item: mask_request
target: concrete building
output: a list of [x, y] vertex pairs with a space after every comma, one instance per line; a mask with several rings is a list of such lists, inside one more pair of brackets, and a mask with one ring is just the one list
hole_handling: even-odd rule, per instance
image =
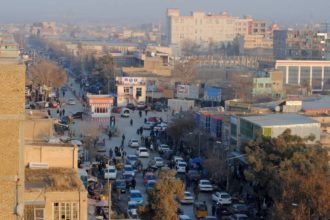
[[282, 71], [283, 75], [283, 83], [289, 85], [297, 85], [304, 86], [308, 88], [312, 91], [326, 91], [330, 90], [330, 61], [324, 61], [318, 60], [320, 61], [306, 60], [277, 60], [275, 66], [276, 69]]
[[114, 105], [114, 97], [109, 95], [99, 95], [87, 94], [88, 103], [89, 111], [89, 115], [90, 115], [92, 119], [101, 119], [110, 120], [112, 106]]
[[43, 141], [48, 140], [53, 136], [54, 132], [54, 119], [53, 119], [49, 117], [47, 112], [46, 111], [34, 110], [30, 110], [25, 113], [24, 127], [24, 140], [27, 141]]
[[199, 44], [206, 43], [224, 43], [233, 41], [238, 34], [244, 35], [253, 34], [264, 34], [266, 31], [266, 25], [264, 21], [255, 21], [250, 17], [239, 18], [230, 15], [226, 12], [219, 14], [208, 14], [198, 11], [192, 12], [190, 16], [182, 16], [178, 9], [168, 9], [166, 21], [167, 25], [166, 29], [167, 41], [167, 45], [179, 45], [186, 41], [192, 41]]
[[10, 64], [0, 64], [0, 81], [2, 82], [0, 88], [0, 122], [0, 158], [1, 162], [0, 171], [0, 219], [12, 220], [21, 218], [23, 216], [24, 204], [24, 152], [24, 117], [25, 111], [24, 106], [25, 100], [25, 66], [14, 63]]
[[311, 135], [315, 135], [314, 143], [320, 140], [320, 123], [305, 116], [297, 114], [270, 114], [266, 115], [255, 116], [241, 117], [240, 120], [240, 124], [241, 144], [245, 141], [254, 140], [258, 134], [273, 138], [278, 136], [282, 134], [286, 129], [290, 129], [293, 135], [297, 135], [303, 138]]
[[139, 102], [146, 102], [146, 97], [147, 83], [145, 78], [143, 77], [116, 77], [116, 81], [117, 101], [117, 106], [125, 106], [129, 103], [137, 104]]
[[271, 70], [269, 71], [258, 71], [256, 75], [253, 79], [252, 95], [253, 97], [260, 96], [270, 96], [274, 98], [280, 98], [284, 96], [285, 92], [283, 89], [282, 75], [283, 75], [281, 71]]
[[315, 60], [322, 60], [327, 58], [327, 50], [328, 52], [327, 43], [328, 38], [326, 33], [318, 33], [313, 30], [275, 30], [273, 38], [274, 52], [274, 59], [292, 59]]
[[263, 56], [272, 57], [273, 55], [273, 40], [271, 36], [263, 34], [256, 34], [252, 35], [240, 35], [238, 38], [239, 54], [242, 55], [259, 56]]

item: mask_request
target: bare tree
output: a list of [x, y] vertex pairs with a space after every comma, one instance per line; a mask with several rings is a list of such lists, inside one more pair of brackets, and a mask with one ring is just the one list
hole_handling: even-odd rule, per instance
[[50, 89], [57, 88], [58, 88], [64, 84], [67, 80], [67, 75], [65, 71], [59, 66], [55, 63], [51, 61], [47, 60], [40, 60], [31, 66], [29, 70], [28, 78], [32, 84], [32, 87], [35, 89], [44, 88], [45, 92], [45, 98], [47, 97], [47, 93], [48, 93]]
[[79, 126], [80, 134], [82, 136], [83, 140], [83, 146], [88, 152], [90, 161], [95, 158], [96, 154], [96, 146], [98, 141], [101, 134], [101, 132], [97, 123], [95, 122], [86, 121], [82, 121]]
[[184, 60], [176, 64], [172, 73], [173, 78], [174, 78], [182, 83], [186, 83], [187, 84], [195, 82], [197, 78], [197, 73], [198, 73], [196, 64], [195, 60], [191, 59], [187, 60]]

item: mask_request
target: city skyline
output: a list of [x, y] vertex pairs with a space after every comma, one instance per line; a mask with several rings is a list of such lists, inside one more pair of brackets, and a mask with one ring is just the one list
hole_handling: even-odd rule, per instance
[[241, 0], [237, 0], [229, 2], [221, 2], [217, 0], [206, 0], [202, 1], [196, 0], [191, 0], [188, 5], [186, 0], [177, 0], [173, 1], [165, 0], [138, 0], [133, 2], [132, 0], [123, 0], [119, 1], [113, 0], [100, 0], [96, 1], [84, 0], [76, 0], [66, 1], [62, 0], [54, 1], [48, 1], [34, 0], [32, 5], [31, 2], [7, 1], [2, 3], [2, 7], [6, 8], [0, 16], [0, 23], [22, 23], [47, 20], [50, 21], [80, 23], [98, 23], [121, 24], [137, 24], [153, 22], [156, 23], [165, 21], [166, 8], [179, 8], [183, 15], [188, 15], [192, 11], [203, 11], [213, 13], [219, 13], [227, 10], [231, 15], [241, 17], [245, 15], [253, 16], [254, 18], [265, 20], [270, 23], [278, 23], [286, 25], [307, 24], [325, 22], [329, 20], [327, 13], [327, 8], [330, 7], [330, 2], [325, 0], [309, 1], [305, 0], [301, 1], [296, 0], [288, 1], [280, 0], [276, 1], [264, 0], [250, 0], [248, 4]]

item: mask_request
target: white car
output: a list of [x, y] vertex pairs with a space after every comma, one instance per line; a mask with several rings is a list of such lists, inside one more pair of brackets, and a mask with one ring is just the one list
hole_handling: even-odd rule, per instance
[[162, 158], [160, 157], [154, 157], [155, 165], [158, 167], [163, 167], [164, 166], [164, 162]]
[[136, 148], [140, 147], [139, 146], [139, 141], [136, 139], [131, 139], [129, 142], [129, 147]]
[[128, 155], [127, 156], [127, 160], [130, 165], [135, 166], [136, 161], [137, 163], [138, 157], [136, 155], [132, 154]]
[[134, 201], [129, 201], [128, 204], [127, 210], [127, 214], [129, 219], [139, 219], [137, 212], [137, 203]]
[[167, 128], [167, 123], [162, 122], [157, 124], [156, 124], [153, 129], [155, 131], [165, 131]]
[[109, 166], [105, 168], [104, 171], [104, 179], [116, 179], [117, 175], [117, 171], [115, 167], [116, 166]]
[[174, 158], [173, 159], [176, 164], [180, 161], [180, 162], [184, 162], [183, 158], [179, 156], [174, 156]]
[[193, 193], [188, 192], [190, 191], [185, 191], [184, 193], [184, 197], [179, 201], [183, 204], [193, 204], [194, 202], [194, 198], [192, 194]]
[[185, 173], [186, 172], [186, 168], [187, 164], [186, 163], [182, 161], [178, 161], [178, 163], [176, 165], [176, 169], [177, 173]]
[[170, 150], [169, 146], [165, 144], [161, 144], [158, 148], [159, 153], [164, 153], [169, 151]]
[[75, 105], [76, 103], [74, 99], [70, 98], [67, 103], [70, 105]]
[[146, 130], [152, 130], [150, 129], [154, 126], [154, 122], [149, 122], [149, 121], [145, 123], [144, 122], [143, 129]]
[[128, 175], [135, 176], [135, 174], [134, 169], [132, 165], [125, 165], [123, 169], [123, 173], [124, 175]]
[[213, 187], [209, 180], [202, 179], [201, 181], [200, 179], [198, 186], [200, 191], [213, 191]]
[[191, 220], [191, 218], [187, 215], [183, 214], [185, 215], [179, 215], [179, 220]]
[[147, 148], [143, 147], [139, 147], [136, 151], [136, 155], [139, 157], [149, 157], [149, 154]]
[[216, 192], [212, 194], [212, 201], [214, 201], [216, 203], [223, 205], [230, 205], [232, 203], [232, 199], [230, 195], [228, 193], [224, 192]]

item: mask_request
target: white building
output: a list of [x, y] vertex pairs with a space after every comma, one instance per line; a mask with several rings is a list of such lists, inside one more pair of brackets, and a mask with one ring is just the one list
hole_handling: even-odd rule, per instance
[[103, 119], [110, 120], [112, 105], [113, 107], [114, 100], [112, 96], [108, 95], [99, 95], [87, 94], [88, 101], [89, 113], [92, 119]]
[[178, 9], [168, 9], [166, 22], [167, 22], [166, 32], [167, 36], [167, 43], [172, 46], [181, 44], [185, 41], [189, 40], [198, 43], [217, 43], [221, 42], [224, 43], [233, 41], [237, 35], [260, 34], [265, 34], [266, 30], [266, 23], [263, 21], [255, 21], [250, 17], [241, 18], [232, 16], [225, 12], [220, 14], [206, 14], [203, 12], [192, 12], [190, 16], [182, 16]]
[[125, 106], [129, 103], [135, 104], [135, 105], [139, 102], [146, 102], [146, 91], [147, 87], [146, 78], [142, 77], [116, 77], [117, 100], [117, 106]]

